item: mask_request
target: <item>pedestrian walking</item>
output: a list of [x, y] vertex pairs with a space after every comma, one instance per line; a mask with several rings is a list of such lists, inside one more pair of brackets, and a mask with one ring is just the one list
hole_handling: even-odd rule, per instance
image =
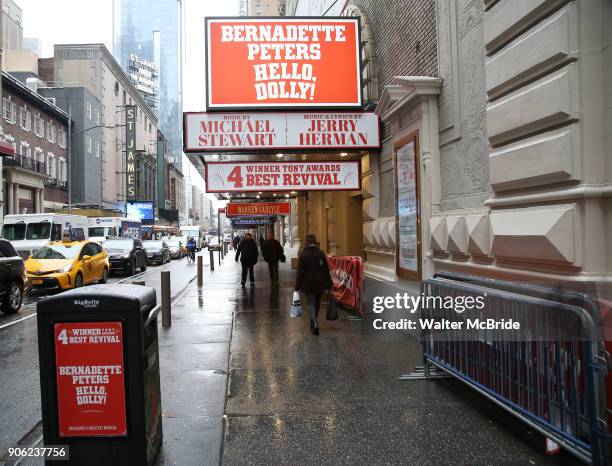
[[264, 242], [263, 235], [260, 235], [259, 238], [259, 246], [261, 251], [262, 249], [262, 254], [263, 254], [263, 246]]
[[248, 271], [251, 286], [255, 287], [254, 276], [254, 266], [257, 262], [258, 258], [258, 250], [257, 245], [253, 239], [252, 235], [250, 233], [246, 233], [243, 240], [240, 243], [237, 250], [235, 258], [237, 263], [240, 257], [240, 261], [242, 267], [241, 284], [244, 289], [246, 283], [247, 273]]
[[279, 287], [279, 260], [284, 262], [285, 258], [283, 248], [279, 241], [274, 238], [274, 233], [270, 230], [267, 240], [263, 242], [261, 249], [264, 260], [267, 262], [270, 276], [271, 285], [274, 287]]
[[326, 255], [320, 250], [315, 236], [310, 234], [305, 237], [305, 245], [299, 256], [295, 290], [306, 294], [312, 334], [319, 335], [319, 328], [317, 319], [323, 292], [331, 289], [333, 284], [330, 273]]

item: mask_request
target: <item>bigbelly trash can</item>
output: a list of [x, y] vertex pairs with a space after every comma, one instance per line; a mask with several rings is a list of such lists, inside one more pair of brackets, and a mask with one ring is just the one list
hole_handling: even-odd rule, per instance
[[69, 461], [47, 461], [47, 464], [68, 464], [94, 466], [103, 465], [153, 465], [162, 443], [162, 430], [157, 321], [158, 307], [154, 289], [136, 285], [113, 284], [90, 286], [69, 291], [40, 301], [37, 306], [38, 337], [44, 445], [69, 445]]

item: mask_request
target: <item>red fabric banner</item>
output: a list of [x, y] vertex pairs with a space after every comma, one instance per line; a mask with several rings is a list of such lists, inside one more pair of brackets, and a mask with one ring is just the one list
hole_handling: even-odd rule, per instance
[[363, 315], [362, 297], [363, 295], [363, 266], [361, 257], [357, 256], [328, 256], [328, 262], [333, 282], [332, 295], [335, 301], [355, 310], [361, 315]]

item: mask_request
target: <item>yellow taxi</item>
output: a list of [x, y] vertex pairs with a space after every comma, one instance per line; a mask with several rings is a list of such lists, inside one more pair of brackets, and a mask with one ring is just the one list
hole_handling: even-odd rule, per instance
[[64, 241], [62, 242], [52, 242], [37, 251], [25, 261], [28, 280], [33, 289], [66, 289], [77, 288], [89, 283], [107, 283], [109, 268], [109, 259], [108, 254], [99, 243], [88, 241]]

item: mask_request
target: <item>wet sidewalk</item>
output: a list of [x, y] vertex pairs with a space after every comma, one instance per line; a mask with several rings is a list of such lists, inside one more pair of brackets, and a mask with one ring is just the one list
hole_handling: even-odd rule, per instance
[[174, 303], [172, 329], [161, 330], [160, 347], [162, 382], [164, 441], [160, 464], [201, 465], [283, 464], [302, 465], [334, 464], [359, 465], [400, 464], [555, 464], [573, 462], [569, 456], [545, 457], [543, 438], [456, 380], [398, 381], [398, 376], [410, 372], [420, 361], [419, 345], [402, 332], [374, 331], [369, 317], [356, 321], [341, 311], [339, 321], [325, 322], [323, 304], [320, 317], [321, 333], [318, 337], [311, 335], [306, 314], [292, 320], [288, 315], [295, 273], [285, 263], [281, 268], [281, 289], [269, 288], [266, 263], [256, 265], [256, 288], [240, 289], [238, 267], [230, 251], [221, 268], [205, 275], [205, 287], [199, 291], [194, 282]]

